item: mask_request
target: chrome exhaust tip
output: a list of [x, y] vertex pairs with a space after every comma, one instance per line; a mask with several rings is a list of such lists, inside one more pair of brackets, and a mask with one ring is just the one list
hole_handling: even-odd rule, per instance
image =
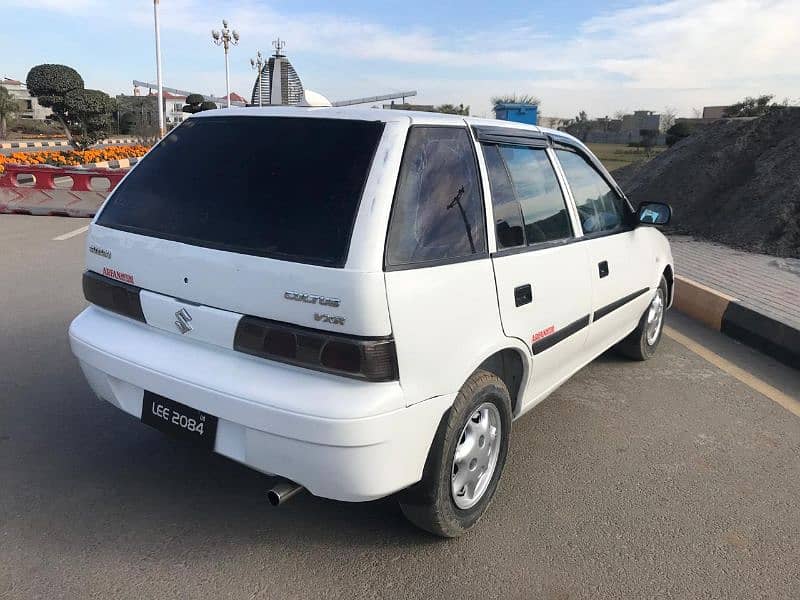
[[281, 480], [268, 490], [267, 494], [267, 498], [270, 504], [275, 507], [280, 506], [296, 495], [305, 490], [305, 487], [288, 480]]

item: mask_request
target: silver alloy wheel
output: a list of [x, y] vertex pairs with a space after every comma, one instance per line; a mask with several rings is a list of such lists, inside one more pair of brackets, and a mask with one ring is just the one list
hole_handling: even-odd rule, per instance
[[664, 312], [664, 306], [665, 306], [663, 289], [659, 286], [648, 310], [646, 328], [646, 340], [648, 345], [654, 345], [660, 333], [663, 324]]
[[456, 506], [461, 509], [469, 509], [480, 501], [492, 479], [499, 457], [502, 436], [500, 413], [495, 404], [484, 401], [470, 416], [463, 428], [454, 453], [451, 480], [451, 495]]

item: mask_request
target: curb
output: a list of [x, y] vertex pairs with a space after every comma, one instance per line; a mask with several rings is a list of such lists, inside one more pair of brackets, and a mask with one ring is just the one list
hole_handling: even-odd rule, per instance
[[0, 143], [0, 149], [36, 148], [42, 148], [59, 147], [70, 146], [69, 141], [53, 141], [39, 142], [33, 141], [35, 142], [14, 142]]
[[[13, 149], [36, 148], [67, 147], [71, 145], [67, 140], [61, 141], [52, 141], [40, 142], [36, 141], [26, 142], [8, 142], [0, 143], [0, 149]], [[96, 145], [132, 144], [138, 144], [144, 141], [139, 138], [112, 138], [99, 141]]]
[[762, 352], [796, 369], [800, 369], [800, 330], [743, 305], [735, 298], [684, 277], [675, 275], [674, 307], [679, 311], [730, 337]]
[[108, 161], [104, 161], [93, 163], [85, 164], [78, 167], [83, 169], [96, 168], [127, 169], [131, 167], [139, 162], [140, 156], [131, 158]]

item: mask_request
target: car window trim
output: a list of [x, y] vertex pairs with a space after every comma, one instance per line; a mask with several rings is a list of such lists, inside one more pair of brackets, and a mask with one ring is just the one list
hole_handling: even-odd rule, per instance
[[601, 162], [594, 156], [581, 147], [564, 138], [557, 138], [551, 135], [550, 137], [551, 145], [554, 151], [560, 150], [564, 150], [576, 153], [589, 163], [590, 166], [598, 173], [608, 186], [620, 196], [625, 202], [631, 212], [635, 212], [630, 201], [616, 182]]
[[583, 225], [578, 218], [578, 224], [580, 228], [582, 238], [594, 239], [611, 235], [615, 235], [631, 231], [636, 227], [633, 217], [635, 213], [629, 200], [622, 192], [618, 185], [610, 177], [605, 168], [600, 165], [602, 171], [597, 168], [598, 161], [576, 146], [569, 146], [559, 143], [552, 147], [555, 160], [558, 160], [559, 167], [564, 175], [564, 183], [566, 186], [573, 205], [577, 212], [577, 204], [569, 184], [569, 180], [556, 152], [562, 150], [574, 153], [584, 159], [587, 163], [602, 179], [609, 187], [614, 192], [622, 199], [628, 210], [627, 218], [630, 222], [614, 229], [588, 233], [583, 229]]
[[[525, 239], [525, 245], [504, 248], [495, 250], [492, 256], [496, 256], [502, 253], [515, 254], [533, 247], [540, 249], [567, 244], [579, 239], [572, 213], [574, 205], [570, 191], [565, 189], [558, 171], [560, 164], [555, 163], [553, 158], [547, 150], [548, 146], [531, 145], [527, 143], [506, 144], [505, 142], [486, 141], [481, 143], [481, 150], [485, 146], [493, 146], [498, 148], [498, 154], [506, 172], [515, 200], [521, 211], [523, 224], [523, 232]], [[556, 179], [567, 212], [571, 235], [563, 238], [541, 242], [527, 243], [527, 231], [524, 211], [520, 202], [514, 182], [507, 164], [499, 150], [499, 145], [510, 145], [526, 147], [536, 150], [543, 149]], [[489, 203], [492, 213], [494, 227], [494, 201]], [[497, 237], [495, 231], [495, 239], [497, 247]]]
[[[488, 227], [485, 210], [486, 200], [486, 194], [483, 185], [480, 166], [473, 140], [466, 122], [464, 125], [422, 124], [413, 124], [408, 127], [401, 155], [401, 161], [396, 180], [392, 200], [392, 204], [384, 240], [383, 263], [383, 272], [390, 272], [447, 265], [489, 258], [490, 257], [488, 236]], [[439, 128], [464, 130], [467, 134], [475, 168], [475, 178], [477, 182], [480, 195], [479, 204], [484, 232], [484, 246], [483, 250], [460, 257], [451, 257], [416, 263], [410, 263], [399, 265], [390, 265], [388, 261], [389, 237], [396, 208], [396, 201], [404, 159], [411, 132], [415, 128], [435, 129]]]
[[492, 125], [473, 125], [472, 129], [478, 142], [481, 143], [488, 143], [547, 148], [550, 143], [547, 135], [541, 132], [525, 129], [521, 129]]

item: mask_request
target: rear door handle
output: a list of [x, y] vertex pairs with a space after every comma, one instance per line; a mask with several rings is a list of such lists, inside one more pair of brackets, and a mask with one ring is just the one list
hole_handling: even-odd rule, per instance
[[609, 275], [609, 266], [607, 261], [602, 261], [598, 263], [599, 277], [603, 278]]
[[518, 307], [532, 302], [532, 288], [530, 284], [524, 284], [526, 285], [519, 286], [514, 289], [514, 293], [515, 303], [516, 307]]

